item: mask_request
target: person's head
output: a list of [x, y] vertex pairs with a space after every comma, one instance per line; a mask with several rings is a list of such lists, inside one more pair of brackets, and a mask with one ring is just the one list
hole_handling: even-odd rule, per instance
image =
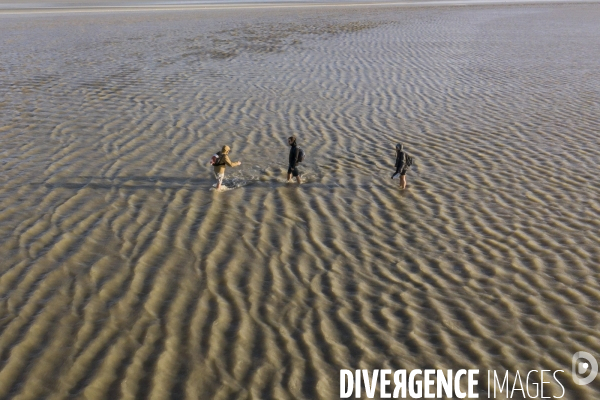
[[291, 147], [292, 146], [296, 144], [296, 140], [295, 136], [290, 136], [288, 139], [288, 143]]
[[228, 154], [231, 150], [231, 148], [229, 146], [225, 145], [222, 148], [221, 153], [224, 154]]
[[403, 151], [403, 144], [396, 144], [396, 151], [398, 152]]

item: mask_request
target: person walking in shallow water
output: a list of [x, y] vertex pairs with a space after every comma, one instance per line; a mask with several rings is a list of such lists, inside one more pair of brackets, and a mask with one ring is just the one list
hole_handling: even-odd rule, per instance
[[299, 149], [298, 149], [295, 136], [288, 137], [288, 143], [291, 147], [289, 155], [289, 164], [287, 176], [287, 181], [291, 183], [292, 176], [296, 177], [297, 183], [301, 185], [301, 177], [297, 168], [299, 153]]
[[408, 169], [406, 154], [404, 151], [402, 144], [396, 144], [396, 159], [395, 166], [396, 170], [394, 174], [392, 175], [392, 179], [399, 175], [400, 181], [400, 189], [405, 189], [407, 186], [406, 177], [406, 173]]
[[231, 162], [228, 155], [232, 149], [229, 146], [225, 145], [219, 153], [217, 153], [218, 158], [214, 165], [214, 172], [217, 182], [216, 190], [220, 190], [224, 176], [226, 166], [234, 167], [239, 166], [242, 162]]

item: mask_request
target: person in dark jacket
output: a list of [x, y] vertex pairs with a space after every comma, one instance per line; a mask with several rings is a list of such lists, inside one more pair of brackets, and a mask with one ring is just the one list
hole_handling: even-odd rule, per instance
[[292, 178], [292, 176], [296, 177], [298, 184], [301, 184], [301, 177], [297, 168], [299, 151], [296, 142], [295, 136], [288, 137], [288, 143], [291, 147], [289, 155], [289, 164], [287, 176], [287, 181], [290, 182]]
[[406, 154], [403, 149], [403, 144], [396, 144], [396, 160], [395, 164], [396, 172], [392, 175], [392, 179], [398, 175], [400, 179], [400, 189], [405, 189], [407, 186], [406, 178], [406, 174], [408, 167], [406, 164]]

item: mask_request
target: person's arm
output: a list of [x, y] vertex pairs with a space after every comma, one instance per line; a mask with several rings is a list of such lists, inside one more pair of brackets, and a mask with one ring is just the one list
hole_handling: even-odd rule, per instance
[[297, 163], [298, 155], [298, 148], [296, 147], [292, 147], [290, 151], [289, 164], [290, 168], [295, 168]]
[[229, 158], [227, 156], [227, 161], [229, 166], [234, 167], [241, 165], [241, 161], [235, 162], [231, 162]]
[[224, 165], [231, 166], [229, 167], [233, 167], [236, 165], [233, 165], [233, 164], [229, 158], [227, 154], [223, 155], [223, 156]]

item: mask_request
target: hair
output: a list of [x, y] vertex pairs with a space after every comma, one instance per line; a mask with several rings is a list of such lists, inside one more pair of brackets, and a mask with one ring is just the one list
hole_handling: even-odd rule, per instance
[[289, 142], [290, 140], [292, 145], [296, 143], [296, 139], [295, 136], [290, 136], [288, 139]]

